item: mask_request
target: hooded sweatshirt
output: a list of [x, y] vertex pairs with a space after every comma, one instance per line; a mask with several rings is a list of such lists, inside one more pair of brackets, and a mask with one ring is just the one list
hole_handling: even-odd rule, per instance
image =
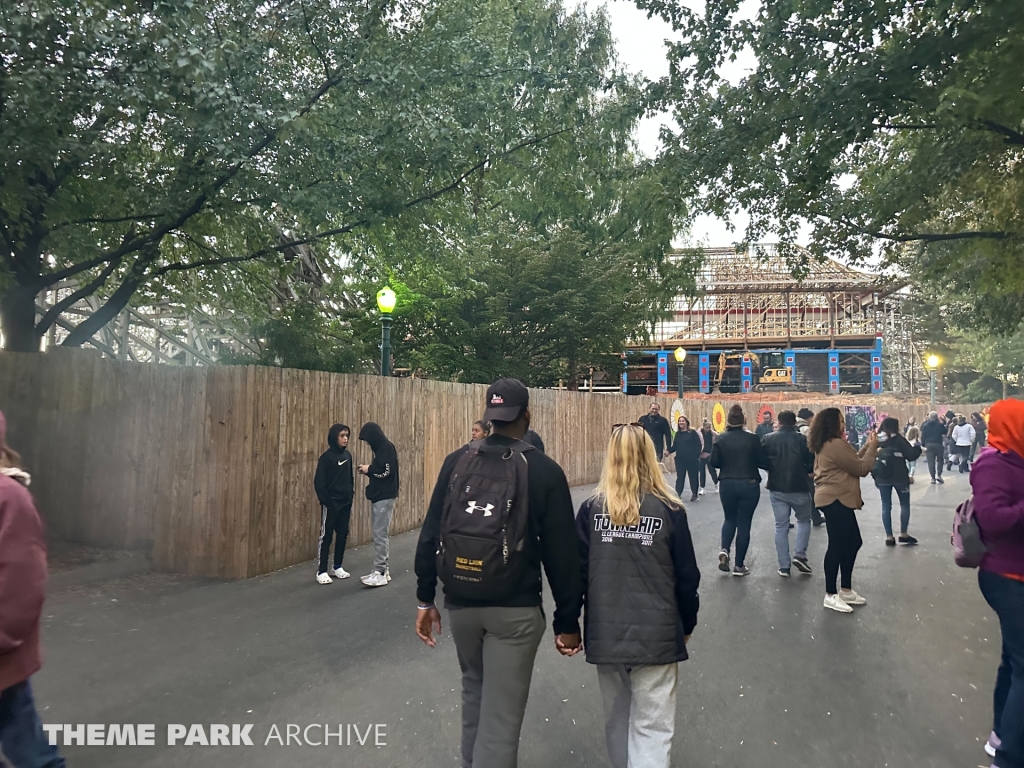
[[367, 473], [369, 482], [366, 491], [366, 498], [372, 502], [396, 498], [399, 493], [399, 470], [397, 453], [393, 444], [387, 439], [380, 426], [373, 422], [368, 422], [360, 429], [359, 439], [368, 443], [373, 452], [374, 456]]
[[332, 507], [351, 503], [354, 497], [354, 480], [352, 456], [348, 450], [338, 446], [337, 439], [340, 433], [348, 428], [341, 424], [333, 424], [329, 430], [327, 439], [328, 449], [320, 456], [314, 479], [314, 487], [320, 503], [324, 506]]
[[[0, 607], [0, 691], [22, 682], [41, 668], [39, 624], [47, 576], [46, 549], [42, 523], [29, 493], [17, 479], [0, 473]], [[5, 419], [0, 412], [0, 449], [5, 445]]]
[[1003, 574], [1024, 575], [1024, 401], [1002, 400], [992, 406], [989, 423], [989, 448], [982, 451], [972, 467], [970, 482], [973, 490], [975, 515], [987, 551], [980, 566], [982, 570]]

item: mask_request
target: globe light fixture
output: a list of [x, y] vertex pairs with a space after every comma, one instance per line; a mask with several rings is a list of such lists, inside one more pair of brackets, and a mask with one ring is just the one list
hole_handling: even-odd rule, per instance
[[684, 393], [684, 361], [688, 352], [683, 347], [677, 347], [673, 353], [677, 363], [678, 398], [683, 399]]
[[397, 301], [396, 293], [389, 287], [385, 285], [376, 295], [377, 305], [381, 313], [382, 331], [381, 358], [381, 376], [391, 376], [390, 367], [390, 330], [393, 322], [391, 314], [395, 308]]

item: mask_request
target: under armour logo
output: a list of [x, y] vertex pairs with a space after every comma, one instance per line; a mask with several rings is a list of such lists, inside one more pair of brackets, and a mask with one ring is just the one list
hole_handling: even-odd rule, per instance
[[484, 506], [480, 506], [474, 501], [470, 501], [465, 511], [470, 514], [472, 514], [476, 511], [483, 511], [485, 516], [491, 516], [494, 505], [492, 504], [487, 504]]

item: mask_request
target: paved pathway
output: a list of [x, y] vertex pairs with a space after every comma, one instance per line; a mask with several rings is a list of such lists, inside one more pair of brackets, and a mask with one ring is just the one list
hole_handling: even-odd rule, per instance
[[[459, 678], [454, 648], [448, 635], [433, 651], [414, 637], [413, 533], [393, 541], [394, 580], [387, 588], [365, 589], [356, 579], [318, 587], [310, 563], [244, 582], [201, 582], [155, 575], [55, 591], [45, 609], [46, 666], [34, 681], [44, 721], [67, 723], [156, 723], [157, 747], [66, 747], [72, 768], [311, 767], [458, 766]], [[919, 548], [884, 548], [876, 490], [865, 480], [866, 509], [859, 515], [865, 540], [854, 583], [870, 602], [850, 617], [823, 610], [821, 564], [827, 535], [815, 528], [809, 553], [816, 574], [784, 580], [776, 575], [771, 514], [766, 492], [756, 513], [748, 579], [726, 577], [715, 569], [721, 510], [717, 494], [688, 506], [703, 576], [701, 620], [691, 643], [692, 659], [682, 666], [674, 765], [725, 768], [988, 766], [981, 747], [990, 724], [990, 692], [998, 657], [998, 625], [977, 590], [974, 573], [954, 567], [949, 542], [951, 510], [967, 492], [966, 478], [954, 476], [945, 486], [915, 485], [912, 530], [921, 540]], [[580, 658], [558, 657], [549, 637], [540, 650], [522, 737], [521, 764], [525, 768], [606, 766], [596, 672]], [[285, 735], [287, 724], [386, 723], [386, 746], [264, 746], [272, 723]], [[253, 747], [165, 747], [167, 723], [252, 723]], [[346, 563], [356, 575], [368, 571], [372, 552], [366, 547], [351, 552]]]

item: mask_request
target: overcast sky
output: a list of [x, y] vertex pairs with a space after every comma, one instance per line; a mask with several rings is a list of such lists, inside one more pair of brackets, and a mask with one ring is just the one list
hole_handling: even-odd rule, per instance
[[[607, 6], [620, 62], [626, 69], [655, 80], [669, 74], [664, 41], [674, 36], [671, 27], [659, 18], [648, 19], [646, 13], [639, 10], [631, 0], [579, 0], [579, 4], [592, 9]], [[730, 245], [742, 236], [742, 227], [747, 223], [741, 214], [731, 218], [738, 229], [734, 233], [728, 230], [725, 222], [710, 216], [701, 216], [696, 219], [691, 230], [688, 244], [713, 247]], [[658, 118], [644, 120], [640, 125], [637, 136], [640, 149], [646, 155], [652, 157], [656, 155], [660, 146], [658, 135], [661, 126], [672, 122], [669, 114]], [[720, 74], [731, 80], [742, 76], [744, 69], [743, 64], [733, 64]]]

